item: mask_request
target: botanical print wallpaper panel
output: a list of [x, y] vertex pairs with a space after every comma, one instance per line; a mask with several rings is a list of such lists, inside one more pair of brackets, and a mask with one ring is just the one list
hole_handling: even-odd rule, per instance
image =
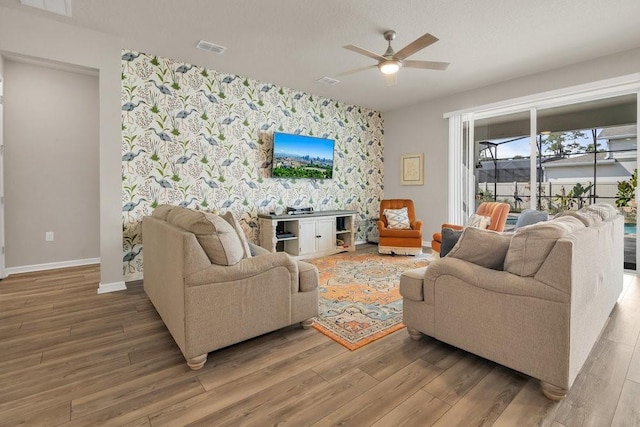
[[[138, 52], [122, 51], [122, 181], [123, 271], [125, 280], [141, 279], [143, 270], [142, 217], [150, 214], [157, 205], [165, 203], [223, 213], [229, 210], [240, 221], [248, 238], [258, 243], [258, 214], [289, 206], [312, 206], [315, 210], [350, 209], [358, 211], [357, 240], [364, 240], [377, 215], [383, 192], [383, 119], [379, 112], [254, 80]], [[335, 139], [334, 174], [331, 180], [271, 178], [273, 131], [279, 131]]]

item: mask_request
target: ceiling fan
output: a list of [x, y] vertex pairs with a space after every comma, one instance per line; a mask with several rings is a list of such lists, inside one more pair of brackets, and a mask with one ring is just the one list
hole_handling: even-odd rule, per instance
[[387, 86], [391, 86], [397, 83], [397, 73], [401, 67], [436, 70], [445, 70], [450, 64], [446, 62], [407, 60], [408, 57], [423, 49], [439, 40], [439, 39], [429, 33], [423, 35], [397, 52], [395, 52], [391, 46], [391, 41], [395, 39], [396, 32], [392, 30], [388, 30], [383, 33], [384, 37], [388, 42], [388, 47], [386, 51], [383, 55], [379, 55], [370, 51], [357, 46], [351, 45], [343, 46], [344, 48], [371, 58], [379, 62], [377, 64], [339, 74], [340, 75], [346, 75], [377, 67], [383, 74]]

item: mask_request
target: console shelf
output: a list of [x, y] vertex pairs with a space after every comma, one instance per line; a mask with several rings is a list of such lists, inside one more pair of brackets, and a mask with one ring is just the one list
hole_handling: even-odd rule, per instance
[[[309, 213], [293, 215], [288, 214], [280, 215], [259, 214], [260, 236], [260, 246], [272, 252], [285, 252], [296, 258], [308, 258], [324, 256], [347, 251], [355, 251], [355, 219], [356, 211], [346, 210], [333, 210], [329, 211], [317, 211]], [[291, 233], [294, 237], [277, 237], [281, 233]]]

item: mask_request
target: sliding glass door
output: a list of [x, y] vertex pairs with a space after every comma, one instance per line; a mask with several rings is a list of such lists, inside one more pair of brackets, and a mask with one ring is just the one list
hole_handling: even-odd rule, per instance
[[462, 192], [473, 209], [466, 209], [465, 216], [473, 212], [482, 201], [497, 201], [509, 203], [511, 207], [507, 229], [514, 225], [520, 212], [525, 209], [546, 210], [552, 216], [564, 210], [577, 210], [592, 203], [606, 203], [616, 207], [625, 215], [625, 268], [635, 270], [637, 257], [636, 194], [638, 153], [637, 146], [638, 101], [636, 92], [552, 106], [532, 105], [518, 111], [504, 111], [494, 114], [485, 112], [462, 115], [461, 127], [465, 129], [463, 169], [467, 170], [468, 178], [458, 181], [467, 188]]

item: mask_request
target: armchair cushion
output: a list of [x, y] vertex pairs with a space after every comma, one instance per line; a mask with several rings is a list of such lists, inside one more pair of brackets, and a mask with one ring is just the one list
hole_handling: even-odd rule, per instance
[[387, 220], [388, 228], [395, 229], [411, 229], [407, 208], [406, 207], [398, 209], [385, 209], [384, 214]]
[[230, 211], [228, 211], [223, 215], [220, 216], [224, 219], [233, 227], [237, 234], [239, 238], [243, 248], [245, 258], [250, 258], [252, 255], [251, 250], [249, 246], [249, 243], [243, 230], [240, 224]]
[[167, 222], [181, 228], [194, 234], [211, 262], [215, 264], [228, 266], [237, 264], [241, 259], [245, 258], [244, 248], [236, 231], [226, 220], [216, 215], [204, 212], [187, 209], [171, 209], [167, 216]]

